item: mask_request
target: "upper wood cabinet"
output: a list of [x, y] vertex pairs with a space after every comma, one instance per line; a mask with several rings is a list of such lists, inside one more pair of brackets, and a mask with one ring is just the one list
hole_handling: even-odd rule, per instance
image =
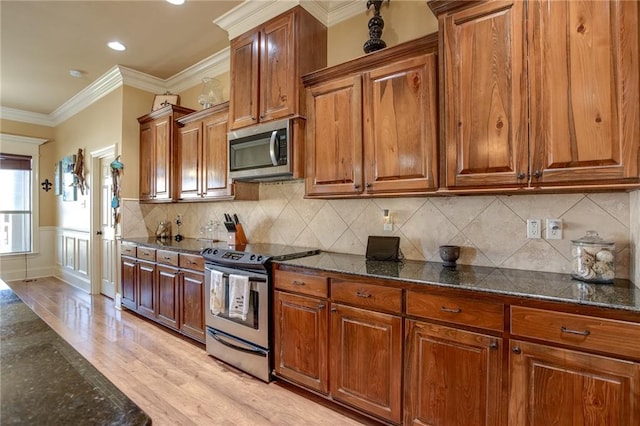
[[232, 186], [228, 177], [228, 145], [227, 140], [228, 102], [213, 107], [205, 109], [178, 119], [179, 133], [176, 146], [176, 191], [178, 200], [199, 200], [224, 197], [231, 198], [232, 194]]
[[138, 118], [140, 127], [139, 154], [140, 159], [139, 178], [140, 202], [168, 202], [172, 200], [172, 181], [173, 177], [172, 162], [174, 143], [177, 133], [174, 120], [192, 112], [193, 110], [173, 105], [169, 105]]
[[511, 190], [528, 187], [626, 188], [639, 186], [640, 111], [638, 101], [640, 68], [636, 59], [639, 55], [638, 18], [638, 3], [625, 1], [506, 1], [454, 2], [437, 0], [428, 3], [439, 18], [442, 35], [440, 50], [441, 132], [443, 147], [442, 191], [465, 192], [481, 189]]
[[435, 192], [437, 185], [437, 112], [436, 57], [437, 35], [432, 35], [365, 56], [352, 61], [305, 76], [303, 80], [307, 88], [307, 163], [306, 196], [356, 196], [412, 194]]
[[229, 123], [232, 130], [258, 123], [296, 115], [305, 115], [304, 93], [300, 79], [301, 75], [326, 67], [327, 45], [327, 28], [299, 5], [256, 28], [232, 40], [230, 44], [230, 64], [231, 82]]

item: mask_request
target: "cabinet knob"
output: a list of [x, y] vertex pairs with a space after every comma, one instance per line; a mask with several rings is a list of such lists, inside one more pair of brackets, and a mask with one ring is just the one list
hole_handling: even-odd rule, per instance
[[513, 347], [512, 348], [512, 352], [516, 354], [521, 354], [521, 352], [522, 352], [520, 347], [516, 346], [515, 346]]
[[534, 177], [536, 178], [540, 178], [542, 176], [542, 172], [538, 170], [535, 170], [533, 174]]
[[371, 188], [372, 186], [372, 184], [368, 182], [367, 182], [365, 186], [367, 187], [365, 188]]
[[329, 310], [332, 312], [337, 312], [337, 308], [335, 307], [333, 307]]
[[325, 308], [325, 304], [319, 304], [317, 308], [319, 309], [317, 310], [323, 310]]
[[356, 294], [357, 297], [364, 298], [370, 298], [371, 296], [371, 294], [365, 292], [359, 291], [357, 291]]
[[360, 184], [356, 184], [358, 183], [354, 184], [354, 188], [357, 189], [361, 188], [360, 187]]
[[299, 281], [295, 280], [291, 282], [293, 283], [292, 284], [296, 286], [304, 286], [305, 284], [305, 282], [303, 281]]
[[524, 179], [526, 175], [524, 174], [526, 173], [520, 172], [517, 176], [518, 179], [520, 180]]
[[494, 350], [498, 349], [498, 345], [499, 346], [497, 342], [494, 341], [490, 343], [489, 348], [493, 350]]

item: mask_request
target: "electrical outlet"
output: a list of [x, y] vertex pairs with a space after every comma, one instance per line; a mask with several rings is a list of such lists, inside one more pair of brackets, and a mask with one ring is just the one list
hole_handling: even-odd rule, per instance
[[561, 240], [563, 237], [563, 224], [562, 219], [546, 219], [546, 240], [556, 239]]
[[528, 219], [527, 222], [527, 238], [530, 239], [539, 239], [542, 237], [542, 233], [541, 228], [542, 224], [540, 219]]

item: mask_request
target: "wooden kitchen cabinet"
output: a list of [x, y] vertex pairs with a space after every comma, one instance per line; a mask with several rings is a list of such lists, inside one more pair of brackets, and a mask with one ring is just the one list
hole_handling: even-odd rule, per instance
[[[640, 424], [640, 324], [589, 316], [516, 306], [511, 306], [511, 335], [509, 359], [510, 383], [509, 424], [528, 425], [532, 426], [554, 424], [566, 425], [585, 424], [600, 426], [616, 425], [627, 426]], [[535, 339], [535, 343], [524, 340]]]
[[193, 112], [193, 110], [173, 105], [169, 105], [138, 118], [140, 129], [140, 140], [139, 153], [140, 157], [139, 178], [140, 202], [170, 202], [173, 197], [172, 188], [173, 180], [172, 159], [174, 155], [174, 141], [177, 136], [177, 129], [174, 120], [186, 114]]
[[305, 115], [304, 93], [300, 79], [301, 75], [326, 67], [327, 33], [326, 27], [299, 5], [290, 10], [254, 29], [232, 40], [230, 44], [230, 62], [231, 84], [229, 121], [231, 130], [259, 123], [292, 116]]
[[137, 267], [137, 260], [133, 257], [122, 255], [121, 258], [121, 283], [122, 305], [127, 308], [133, 310], [137, 310], [138, 292]]
[[[506, 404], [503, 394], [503, 339], [498, 336], [491, 336], [490, 331], [501, 333], [504, 328], [504, 304], [495, 302], [483, 301], [467, 298], [413, 291], [407, 291], [406, 313], [421, 320], [406, 319], [405, 342], [406, 346], [405, 361], [404, 425], [425, 424], [436, 426], [488, 425], [505, 425]], [[472, 327], [480, 331], [469, 331], [460, 327]]]
[[232, 186], [228, 176], [228, 145], [227, 140], [228, 102], [184, 116], [177, 120], [178, 128], [176, 169], [177, 195], [177, 200], [204, 200], [220, 198], [232, 198]]
[[503, 415], [506, 411], [502, 402], [502, 339], [456, 328], [420, 321], [406, 320], [405, 408], [404, 425], [456, 426], [473, 425], [495, 426], [503, 424]]
[[121, 259], [122, 285], [122, 305], [128, 309], [176, 331], [201, 343], [205, 343], [204, 305], [204, 260], [202, 256], [163, 249], [158, 250], [144, 246], [137, 247], [130, 244], [123, 244]]
[[304, 81], [307, 88], [307, 160], [306, 195], [311, 197], [416, 194], [435, 192], [438, 184], [437, 149], [437, 108], [436, 95], [437, 37], [432, 35], [305, 76]]
[[274, 299], [275, 337], [275, 371], [278, 376], [284, 377], [321, 393], [328, 394], [328, 311], [328, 303], [326, 299], [290, 294], [276, 290]]
[[331, 309], [329, 384], [331, 396], [335, 399], [382, 418], [397, 423], [401, 422], [402, 350], [402, 317], [333, 303]]
[[442, 36], [440, 51], [441, 130], [443, 161], [441, 191], [468, 192], [487, 190], [514, 190], [528, 188], [633, 188], [640, 184], [638, 165], [640, 137], [640, 111], [637, 107], [640, 68], [637, 61], [622, 59], [637, 57], [640, 51], [637, 23], [638, 3], [621, 1], [587, 1], [583, 2], [534, 0], [521, 1], [451, 2], [436, 0], [428, 3], [439, 19]]
[[533, 426], [553, 425], [631, 426], [640, 424], [640, 363], [623, 360], [545, 345], [516, 340], [512, 340], [510, 355], [510, 391], [509, 424]]

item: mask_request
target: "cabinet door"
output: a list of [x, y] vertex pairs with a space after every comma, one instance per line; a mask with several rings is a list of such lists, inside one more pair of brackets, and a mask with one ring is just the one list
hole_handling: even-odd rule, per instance
[[330, 367], [330, 389], [332, 397], [377, 416], [397, 423], [401, 422], [402, 344], [402, 319], [398, 316], [391, 315], [334, 304], [331, 310]]
[[443, 326], [407, 320], [406, 341], [405, 412], [404, 425], [459, 426], [474, 425], [497, 426], [503, 424], [506, 407], [502, 402], [502, 339]]
[[121, 259], [121, 281], [122, 305], [132, 310], [137, 310], [137, 279], [136, 275], [137, 265], [136, 259], [122, 256]]
[[380, 68], [365, 74], [364, 88], [364, 121], [365, 185], [366, 191], [371, 193], [416, 192], [434, 191], [437, 186], [437, 135], [436, 70], [437, 58], [436, 53], [406, 60]]
[[171, 180], [172, 134], [173, 128], [172, 124], [173, 116], [166, 116], [158, 119], [154, 121], [153, 126], [155, 149], [154, 166], [155, 164], [154, 197], [155, 200], [167, 200], [171, 198]]
[[527, 101], [527, 87], [525, 63], [526, 52], [524, 34], [526, 30], [524, 9], [526, 3], [519, 1], [494, 1], [444, 16], [441, 22], [444, 38], [442, 95], [444, 99], [443, 118], [445, 168], [445, 184], [447, 188], [468, 187], [505, 186], [511, 188], [527, 185], [528, 164]]
[[156, 280], [156, 267], [155, 263], [140, 261], [138, 261], [137, 275], [138, 279], [137, 312], [151, 318], [156, 318], [157, 301]]
[[212, 198], [231, 195], [231, 187], [228, 177], [228, 153], [227, 132], [228, 112], [225, 110], [209, 117], [203, 121], [202, 126], [202, 191], [203, 197]]
[[327, 348], [328, 344], [328, 318], [325, 300], [289, 294], [276, 290], [274, 307], [275, 361], [275, 370], [278, 375], [292, 380], [314, 390], [327, 394], [328, 388]]
[[530, 65], [531, 102], [532, 184], [593, 182], [602, 183], [614, 181], [622, 182], [628, 177], [638, 182], [638, 155], [640, 143], [640, 111], [638, 107], [639, 77], [639, 58], [638, 1], [563, 1], [538, 0], [529, 3]]
[[205, 342], [204, 305], [204, 273], [183, 270], [181, 273], [182, 277], [181, 288], [181, 298], [180, 325], [182, 333], [201, 342]]
[[200, 177], [202, 174], [202, 155], [201, 150], [202, 142], [202, 127], [201, 122], [198, 121], [187, 124], [178, 131], [177, 146], [176, 152], [177, 156], [176, 178], [177, 186], [178, 199], [196, 199], [201, 197], [202, 190]]
[[140, 128], [140, 140], [139, 153], [140, 157], [139, 182], [139, 188], [140, 200], [152, 200], [155, 193], [154, 187], [155, 183], [155, 149], [154, 130], [152, 121], [147, 123], [142, 124]]
[[520, 341], [511, 341], [510, 364], [510, 387], [509, 424], [528, 426], [566, 425], [617, 426], [630, 426], [640, 424], [640, 364], [601, 356]]
[[157, 268], [157, 321], [172, 328], [179, 329], [179, 278], [178, 269], [163, 265], [158, 265]]
[[362, 166], [362, 81], [360, 76], [335, 80], [312, 87], [307, 90], [307, 109], [310, 119], [307, 125], [307, 166], [306, 195], [358, 194], [362, 192], [363, 171]]
[[244, 34], [243, 35], [231, 41], [230, 48], [231, 89], [230, 106], [230, 116], [229, 120], [231, 129], [235, 129], [258, 123], [258, 110], [259, 106], [258, 95], [259, 69], [259, 47], [260, 39], [259, 32]]
[[294, 31], [294, 14], [288, 13], [270, 21], [266, 24], [261, 32], [260, 55], [260, 85], [259, 89], [260, 105], [259, 121], [266, 121], [285, 117], [294, 113], [299, 87], [299, 82], [295, 66], [293, 29]]

